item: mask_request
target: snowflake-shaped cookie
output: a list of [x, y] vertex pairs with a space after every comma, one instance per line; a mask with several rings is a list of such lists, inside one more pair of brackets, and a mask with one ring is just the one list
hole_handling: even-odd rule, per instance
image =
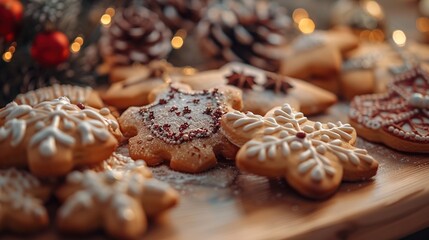
[[358, 134], [369, 140], [377, 142], [381, 142], [397, 150], [411, 152], [429, 152], [429, 76], [422, 68], [418, 66], [400, 75], [397, 75], [393, 81], [388, 87], [388, 92], [380, 94], [364, 95], [355, 97], [351, 104], [349, 116], [353, 126], [357, 128]]
[[135, 238], [141, 235], [147, 228], [147, 217], [153, 217], [176, 205], [178, 200], [178, 194], [165, 183], [146, 177], [147, 171], [144, 161], [138, 161], [128, 164], [122, 170], [107, 170], [103, 172], [96, 172], [91, 170], [87, 170], [83, 172], [76, 171], [69, 174], [67, 178], [66, 183], [57, 193], [58, 197], [64, 201], [57, 214], [57, 221], [59, 229], [67, 232], [80, 233], [87, 232], [102, 228], [111, 236], [121, 239], [126, 239]]
[[152, 104], [142, 107], [133, 107], [124, 112], [119, 121], [124, 135], [130, 137], [129, 142], [130, 156], [134, 159], [143, 159], [150, 165], [156, 165], [168, 160], [172, 169], [184, 172], [201, 172], [215, 165], [217, 155], [222, 155], [227, 158], [233, 158], [237, 150], [220, 132], [220, 117], [234, 107], [241, 107], [241, 96], [239, 90], [228, 86], [218, 90], [190, 91], [188, 86], [178, 85], [182, 90], [170, 85], [158, 92], [157, 98]]
[[41, 102], [33, 107], [26, 105], [19, 105], [13, 101], [0, 111], [0, 155], [0, 166], [4, 167], [17, 166], [28, 166], [32, 173], [41, 176], [54, 176], [66, 174], [76, 166], [83, 166], [89, 164], [94, 164], [108, 158], [116, 147], [117, 143], [116, 137], [120, 136], [118, 125], [107, 108], [97, 110], [80, 104], [76, 105], [70, 103], [69, 98], [62, 97], [54, 100]]
[[5, 170], [0, 170], [0, 232], [5, 229], [21, 232], [25, 232], [37, 230], [47, 226], [49, 222], [49, 216], [42, 202], [44, 200], [50, 195], [50, 190], [48, 186], [43, 186], [37, 178], [27, 172], [12, 168]]
[[236, 159], [239, 168], [257, 174], [270, 177], [285, 177], [289, 184], [299, 192], [306, 196], [314, 198], [321, 198], [331, 195], [338, 187], [342, 180], [354, 181], [368, 179], [375, 175], [379, 164], [365, 150], [353, 147], [356, 139], [355, 131], [349, 124], [337, 123], [329, 123], [325, 124], [310, 121], [300, 112], [296, 112], [286, 103], [280, 108], [273, 109], [264, 117], [252, 113], [232, 112], [225, 114], [222, 120], [222, 129], [229, 140], [241, 147]]

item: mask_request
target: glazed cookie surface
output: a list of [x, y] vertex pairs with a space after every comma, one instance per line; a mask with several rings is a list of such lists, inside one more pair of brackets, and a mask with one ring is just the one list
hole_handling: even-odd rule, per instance
[[180, 84], [181, 89], [168, 85], [154, 91], [155, 100], [152, 104], [141, 107], [132, 107], [125, 111], [119, 119], [120, 124], [125, 136], [130, 137], [129, 142], [130, 156], [134, 159], [144, 159], [148, 165], [157, 165], [169, 160], [171, 169], [184, 172], [200, 172], [216, 165], [216, 155], [222, 155], [227, 158], [233, 158], [237, 149], [219, 132], [221, 116], [233, 108], [241, 109], [241, 91], [233, 87], [225, 87], [218, 89], [199, 91], [193, 91]]
[[115, 238], [124, 239], [136, 238], [142, 235], [146, 231], [148, 224], [148, 217], [153, 217], [176, 205], [178, 201], [178, 194], [165, 183], [152, 179], [147, 176], [148, 170], [143, 161], [135, 161], [137, 162], [125, 164], [123, 168], [119, 170], [106, 170], [102, 172], [96, 172], [91, 170], [87, 170], [82, 172], [77, 171], [70, 173], [67, 177], [65, 185], [60, 188], [57, 192], [58, 198], [64, 202], [57, 213], [57, 224], [60, 230], [65, 232], [80, 233], [85, 233], [99, 229], [103, 229], [106, 233]]
[[109, 157], [116, 147], [121, 134], [119, 130], [118, 124], [107, 108], [99, 110], [80, 104], [71, 104], [69, 99], [64, 97], [48, 101], [44, 101], [32, 107], [28, 105], [19, 105], [13, 101], [0, 111], [0, 167], [28, 167], [32, 173], [38, 176], [54, 176], [65, 175], [75, 167], [79, 167], [91, 164], [96, 164]]
[[342, 181], [359, 181], [371, 178], [377, 173], [378, 163], [365, 150], [354, 147], [356, 139], [356, 132], [349, 124], [337, 123], [323, 123], [310, 121], [300, 112], [295, 111], [286, 103], [283, 107], [274, 108], [264, 117], [249, 112], [243, 113], [238, 111], [226, 113], [222, 118], [222, 129], [229, 140], [241, 147], [236, 158], [237, 165], [240, 169], [256, 174], [269, 177], [284, 177], [293, 188], [305, 196], [312, 198], [324, 198], [333, 194], [337, 189]]
[[241, 63], [229, 63], [218, 70], [214, 70], [197, 73], [192, 76], [184, 76], [181, 81], [196, 90], [200, 90], [228, 85], [234, 86], [240, 88], [243, 92], [244, 111], [249, 111], [263, 115], [274, 107], [288, 103], [297, 109], [299, 109], [306, 114], [314, 114], [322, 112], [337, 101], [336, 96], [327, 91], [300, 80], [283, 76], [269, 72]]
[[28, 172], [12, 168], [5, 170], [0, 170], [0, 232], [4, 230], [9, 230], [17, 232], [32, 232], [47, 227], [49, 222], [49, 217], [47, 211], [43, 205], [43, 201], [49, 197], [51, 191], [49, 187], [44, 185], [34, 176]]
[[359, 135], [371, 141], [381, 142], [397, 150], [408, 152], [414, 152], [429, 153], [429, 75], [419, 66], [418, 66], [402, 74], [396, 76], [393, 81], [388, 87], [388, 92], [384, 93], [365, 95], [355, 97], [351, 103], [349, 116], [351, 124], [356, 128]]

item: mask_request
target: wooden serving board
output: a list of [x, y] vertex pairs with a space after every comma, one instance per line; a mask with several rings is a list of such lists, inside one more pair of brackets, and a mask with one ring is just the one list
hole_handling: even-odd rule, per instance
[[[295, 192], [282, 180], [272, 180], [238, 171], [232, 162], [221, 163], [215, 168], [202, 174], [185, 174], [172, 171], [166, 166], [152, 168], [155, 177], [168, 182], [181, 193], [180, 205], [169, 213], [157, 219], [142, 238], [147, 239], [169, 239], [173, 240], [206, 239], [244, 239], [248, 240], [259, 239], [396, 239], [429, 226], [429, 156], [398, 153], [381, 145], [375, 144], [359, 139], [358, 146], [367, 149], [380, 163], [379, 172], [373, 180], [359, 183], [343, 183], [338, 192], [328, 200], [316, 201], [303, 198]], [[347, 105], [338, 103], [328, 114], [311, 119], [325, 121], [346, 121]], [[33, 237], [35, 239], [73, 239], [57, 233], [52, 228]], [[106, 236], [99, 232], [86, 237], [89, 239], [104, 239]], [[7, 235], [4, 239], [19, 239], [21, 236]]]

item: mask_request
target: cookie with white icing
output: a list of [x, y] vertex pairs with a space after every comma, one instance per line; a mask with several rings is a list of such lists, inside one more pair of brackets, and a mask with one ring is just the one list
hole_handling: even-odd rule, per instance
[[5, 170], [0, 170], [0, 233], [4, 230], [8, 230], [16, 232], [29, 232], [39, 230], [48, 226], [49, 222], [49, 217], [46, 209], [43, 205], [43, 202], [49, 197], [51, 190], [47, 185], [43, 185], [39, 180], [31, 174], [25, 171], [24, 171], [12, 168]]
[[63, 97], [56, 99], [42, 102], [34, 106], [26, 105], [19, 105], [14, 102], [9, 103], [6, 107], [0, 110], [0, 168], [11, 167], [28, 167], [32, 173], [38, 176], [57, 176], [64, 175], [73, 170], [73, 168], [98, 163], [109, 157], [116, 148], [121, 135], [118, 124], [107, 108], [99, 110], [80, 104], [72, 104], [68, 98]]
[[154, 61], [146, 65], [136, 66], [128, 68], [127, 72], [123, 71], [122, 81], [115, 82], [110, 86], [106, 92], [102, 94], [102, 98], [106, 103], [119, 109], [125, 109], [131, 106], [140, 106], [150, 104], [148, 97], [150, 92], [155, 88], [159, 87], [166, 81], [174, 81], [187, 73], [186, 70], [196, 71], [192, 68], [177, 68], [173, 66], [165, 61]]
[[125, 136], [130, 137], [129, 144], [130, 156], [134, 159], [144, 159], [148, 165], [153, 166], [168, 161], [171, 168], [178, 171], [195, 173], [203, 171], [214, 166], [217, 162], [217, 156], [221, 155], [231, 160], [235, 155], [237, 148], [228, 141], [220, 131], [220, 120], [221, 116], [232, 109], [241, 109], [241, 91], [233, 87], [224, 87], [217, 89], [198, 91], [193, 91], [187, 86], [176, 84], [175, 86], [167, 85], [154, 91], [152, 96], [156, 96], [156, 100], [152, 104], [141, 107], [132, 107], [125, 111], [119, 119], [120, 126]]
[[97, 172], [89, 170], [82, 172], [77, 171], [70, 173], [67, 177], [65, 185], [60, 188], [57, 192], [58, 198], [64, 202], [57, 213], [57, 223], [58, 227], [61, 231], [73, 233], [87, 233], [98, 229], [102, 229], [110, 236], [120, 239], [128, 239], [140, 237], [146, 231], [148, 224], [148, 218], [157, 216], [168, 209], [176, 205], [178, 201], [178, 193], [165, 183], [146, 177], [148, 170], [142, 160], [135, 163], [126, 164], [122, 170], [108, 170], [101, 172]]
[[14, 101], [19, 104], [34, 106], [44, 101], [51, 100], [61, 97], [65, 97], [69, 98], [70, 102], [74, 104], [78, 104], [79, 103], [83, 104], [88, 105], [95, 108], [102, 108], [104, 105], [100, 97], [97, 92], [90, 87], [85, 87], [70, 85], [66, 85], [54, 84], [54, 85], [47, 87], [40, 88], [29, 92], [17, 95]]
[[350, 122], [357, 130], [358, 134], [362, 137], [375, 142], [380, 142], [399, 151], [429, 153], [429, 77], [428, 73], [418, 66], [402, 74], [396, 76], [393, 81], [388, 87], [388, 91], [385, 93], [364, 95], [355, 97], [351, 103], [349, 115]]
[[331, 93], [300, 80], [283, 76], [269, 72], [241, 63], [228, 63], [218, 70], [207, 71], [198, 73], [192, 76], [184, 76], [181, 81], [196, 90], [200, 90], [222, 86], [231, 85], [240, 88], [243, 92], [244, 111], [249, 111], [263, 115], [271, 109], [278, 106], [288, 103], [297, 109], [299, 109], [306, 114], [314, 114], [322, 112], [335, 103], [337, 99], [335, 95]]
[[274, 108], [264, 117], [249, 112], [245, 113], [237, 111], [225, 114], [222, 118], [222, 130], [229, 140], [241, 147], [236, 158], [237, 166], [242, 170], [268, 177], [284, 177], [289, 184], [302, 195], [312, 198], [324, 198], [333, 194], [337, 189], [342, 181], [359, 181], [371, 178], [377, 173], [378, 163], [365, 150], [354, 147], [356, 139], [356, 132], [349, 124], [337, 123], [323, 123], [310, 121], [300, 112], [295, 111], [286, 103], [283, 107]]
[[142, 174], [146, 177], [152, 177], [151, 171], [147, 168], [142, 167], [147, 165], [146, 164], [143, 160], [133, 160], [133, 159], [129, 157], [116, 152], [114, 152], [110, 157], [98, 164], [93, 166], [88, 166], [88, 169], [98, 172], [111, 171], [109, 170], [122, 171], [126, 171], [130, 169], [132, 167], [138, 166], [142, 166], [141, 169]]

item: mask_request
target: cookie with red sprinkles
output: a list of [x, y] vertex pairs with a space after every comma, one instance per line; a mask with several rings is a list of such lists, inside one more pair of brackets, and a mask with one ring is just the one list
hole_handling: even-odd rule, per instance
[[134, 159], [143, 159], [151, 166], [158, 165], [164, 162], [169, 162], [171, 168], [178, 171], [194, 173], [204, 171], [216, 165], [218, 156], [233, 160], [238, 149], [226, 139], [220, 130], [220, 120], [223, 115], [233, 109], [241, 109], [241, 91], [234, 87], [227, 86], [217, 89], [198, 91], [192, 91], [187, 85], [173, 85], [167, 85], [155, 90], [151, 96], [155, 98], [152, 104], [141, 107], [132, 107], [125, 111], [119, 119], [120, 125], [126, 137], [130, 137], [129, 144], [130, 156]]

